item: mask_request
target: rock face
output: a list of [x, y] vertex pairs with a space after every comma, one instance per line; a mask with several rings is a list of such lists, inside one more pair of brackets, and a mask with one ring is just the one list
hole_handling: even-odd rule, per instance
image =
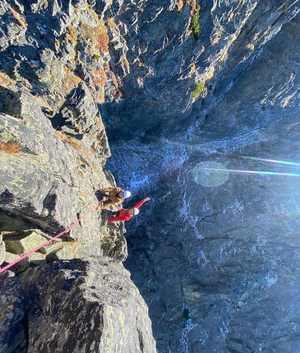
[[0, 322], [1, 333], [0, 338], [0, 346], [1, 352], [6, 352], [10, 353], [15, 352], [25, 353], [27, 344], [26, 335], [26, 323], [24, 295], [19, 281], [14, 278], [6, 277], [4, 281], [2, 276], [1, 285], [0, 283], [1, 288], [0, 303], [1, 307]]
[[[299, 257], [297, 251], [299, 244], [299, 164], [277, 163], [268, 160], [299, 162], [299, 57], [300, 53], [299, 40], [299, 1], [206, 1], [199, 1], [201, 32], [197, 40], [190, 34], [191, 18], [191, 1], [145, 1], [119, 8], [119, 17], [130, 29], [126, 37], [129, 50], [127, 56], [131, 70], [124, 83], [124, 100], [118, 105], [112, 103], [105, 106], [104, 115], [109, 126], [112, 154], [111, 167], [122, 183], [141, 195], [151, 194], [153, 202], [129, 228], [129, 254], [127, 265], [148, 304], [159, 352], [164, 353], [294, 352], [299, 350]], [[259, 174], [238, 173], [238, 170], [263, 171]]]
[[29, 326], [29, 334], [28, 352], [58, 352], [62, 351], [71, 352], [112, 352], [116, 353], [137, 352], [153, 353], [155, 345], [151, 330], [151, 325], [147, 308], [138, 291], [131, 281], [129, 274], [122, 265], [94, 259], [90, 264], [79, 262], [62, 263], [46, 267], [41, 270], [37, 270], [24, 274], [30, 278], [31, 283], [27, 289], [34, 303], [28, 314]]
[[57, 352], [61, 351], [72, 352], [113, 352], [117, 353], [136, 352], [151, 353], [155, 351], [155, 342], [152, 335], [151, 326], [147, 307], [130, 278], [129, 274], [121, 264], [107, 260], [95, 259], [89, 263], [78, 260], [74, 260], [67, 262], [54, 263], [26, 271], [18, 278], [12, 278], [6, 277], [1, 283], [1, 325], [0, 346], [1, 352]]
[[[3, 0], [0, 6], [0, 205], [1, 261], [8, 259], [7, 238], [1, 234], [25, 234], [34, 228], [50, 236], [76, 221], [76, 226], [67, 237], [78, 244], [77, 260], [51, 263], [36, 267], [1, 282], [1, 315], [0, 353], [23, 353], [66, 351], [75, 352], [132, 353], [156, 351], [146, 306], [121, 264], [127, 257], [127, 245], [122, 228], [106, 225], [104, 213], [90, 212], [90, 206], [96, 203], [95, 190], [115, 183], [112, 175], [103, 169], [111, 153], [100, 112], [108, 127], [112, 153], [111, 167], [121, 185], [140, 195], [151, 194], [153, 201], [128, 228], [129, 257], [126, 264], [148, 305], [159, 353], [294, 353], [300, 351], [299, 302], [299, 206], [300, 202], [299, 143], [299, 114], [300, 6], [298, 0], [161, 0], [127, 1], [45, 0], [27, 1]], [[71, 258], [70, 251], [66, 250], [65, 258]]]
[[[58, 352], [149, 353], [156, 352], [146, 305], [122, 264], [127, 256], [127, 246], [122, 227], [108, 226], [106, 220], [107, 214], [96, 212], [97, 200], [95, 194], [97, 190], [115, 184], [114, 178], [105, 168], [106, 159], [110, 157], [110, 150], [99, 107], [106, 101], [120, 100], [123, 74], [118, 74], [126, 62], [120, 50], [114, 48], [121, 39], [119, 25], [105, 12], [109, 9], [91, 1], [25, 1], [5, 0], [0, 3], [0, 238], [0, 262], [4, 264], [15, 260], [21, 254], [50, 239], [64, 229], [69, 229], [62, 239], [50, 247], [42, 248], [14, 269], [16, 276], [1, 275], [0, 300], [1, 321], [0, 353]], [[66, 259], [71, 262], [54, 262]]]

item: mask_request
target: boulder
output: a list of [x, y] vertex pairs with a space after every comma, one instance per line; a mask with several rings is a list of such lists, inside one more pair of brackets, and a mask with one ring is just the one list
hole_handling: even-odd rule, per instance
[[[13, 268], [13, 273], [17, 274], [22, 272], [29, 268], [29, 259], [25, 259], [17, 263]], [[9, 263], [13, 262], [19, 258], [19, 255], [11, 253], [7, 251], [6, 250], [5, 257], [5, 263], [9, 264]]]
[[[56, 251], [53, 252], [54, 258], [56, 258], [62, 260], [69, 260], [79, 258], [78, 253], [79, 248], [80, 244], [79, 241], [75, 240], [71, 240], [67, 241], [63, 241], [60, 245], [60, 248]], [[51, 259], [51, 255], [53, 254], [51, 254], [46, 257], [50, 259]]]
[[[5, 238], [5, 243], [7, 251], [16, 254], [21, 254], [25, 252], [29, 251], [36, 247], [37, 247], [51, 239], [51, 238], [41, 231], [36, 229], [32, 230], [28, 230], [21, 232], [6, 233]], [[50, 252], [57, 251], [61, 246], [61, 239], [58, 239], [56, 243], [48, 247], [42, 247], [38, 252], [45, 254], [49, 254]]]

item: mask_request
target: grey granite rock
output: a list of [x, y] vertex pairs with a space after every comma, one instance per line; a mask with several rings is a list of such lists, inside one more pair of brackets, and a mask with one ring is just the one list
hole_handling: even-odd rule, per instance
[[[1, 273], [0, 284], [0, 353], [54, 352], [155, 353], [156, 349], [146, 305], [122, 264], [127, 256], [127, 245], [122, 227], [110, 227], [106, 221], [107, 214], [95, 210], [98, 203], [95, 193], [99, 189], [116, 184], [110, 173], [105, 170], [106, 159], [110, 157], [110, 148], [98, 105], [106, 101], [113, 101], [120, 96], [121, 79], [117, 74], [118, 63], [111, 63], [110, 42], [113, 30], [115, 40], [123, 38], [111, 19], [108, 25], [108, 14], [104, 15], [92, 1], [26, 1], [2, 0], [0, 6], [0, 232], [5, 234], [6, 248], [1, 244], [0, 262], [6, 264], [17, 259], [19, 253], [30, 250], [64, 229], [68, 229], [61, 242], [63, 249], [43, 248], [12, 269], [17, 274], [12, 279]], [[60, 262], [53, 264], [56, 259], [81, 259], [76, 262]], [[14, 234], [15, 239], [9, 239], [8, 234]], [[120, 56], [124, 68], [126, 61]]]
[[24, 274], [30, 278], [30, 285], [24, 290], [35, 298], [33, 307], [29, 310], [29, 338], [28, 353], [40, 351], [47, 352], [66, 351], [91, 353], [96, 352], [114, 353], [139, 352], [150, 353], [155, 352], [155, 342], [152, 336], [151, 323], [147, 315], [147, 308], [137, 289], [131, 281], [129, 274], [120, 264], [95, 259], [89, 264], [78, 261], [71, 261], [67, 263], [57, 263]]

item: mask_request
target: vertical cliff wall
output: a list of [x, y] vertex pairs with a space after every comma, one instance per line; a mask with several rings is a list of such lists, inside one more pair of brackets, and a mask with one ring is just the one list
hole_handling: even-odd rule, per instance
[[[120, 8], [120, 17], [130, 28], [127, 35], [128, 55], [131, 71], [124, 85], [128, 93], [119, 105], [108, 104], [103, 111], [109, 127], [113, 157], [111, 166], [121, 182], [141, 194], [152, 194], [153, 203], [130, 228], [128, 267], [148, 304], [159, 352], [185, 353], [212, 352], [293, 352], [299, 349], [298, 299], [299, 293], [299, 258], [297, 254], [299, 218], [299, 164], [268, 163], [262, 159], [299, 163], [299, 1], [200, 1], [199, 33], [195, 35], [195, 10], [191, 1], [164, 2], [146, 1]], [[262, 174], [233, 173], [228, 170], [262, 171]], [[290, 175], [280, 175], [272, 173], [286, 173]]]
[[105, 213], [95, 212], [96, 199], [95, 192], [104, 187], [115, 184], [113, 176], [105, 169], [105, 163], [111, 154], [99, 108], [105, 101], [119, 100], [122, 77], [117, 73], [123, 66], [114, 57], [121, 30], [110, 15], [106, 14], [107, 8], [88, 1], [1, 1], [0, 8], [0, 216], [1, 264], [10, 263], [22, 253], [38, 245], [63, 228], [75, 223], [71, 233], [53, 246], [42, 249], [14, 269], [15, 275], [11, 272], [1, 276], [0, 289], [0, 353], [41, 352], [102, 352], [108, 353], [143, 352], [152, 353], [156, 352], [147, 308], [138, 290], [131, 281], [129, 274], [122, 265], [127, 256], [127, 244], [120, 226], [107, 226]]

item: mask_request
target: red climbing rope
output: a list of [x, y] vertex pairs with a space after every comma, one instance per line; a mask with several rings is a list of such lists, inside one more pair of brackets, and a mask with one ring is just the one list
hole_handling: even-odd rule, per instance
[[71, 225], [53, 237], [48, 241], [46, 241], [38, 246], [22, 254], [16, 259], [5, 266], [0, 268], [0, 273], [2, 273], [6, 272], [11, 268], [20, 262], [29, 257], [39, 250], [44, 247], [48, 247], [64, 234], [69, 233], [76, 224], [77, 223], [72, 223]]
[[[74, 228], [79, 225], [79, 221], [77, 220], [63, 230], [58, 233], [51, 238], [50, 240], [46, 241], [38, 246], [18, 256], [18, 258], [6, 265], [2, 267], [0, 267], [0, 274], [6, 272], [14, 266], [32, 255], [39, 250], [44, 247], [48, 247], [49, 246], [59, 238], [65, 234], [69, 233]], [[89, 210], [93, 209], [98, 210], [94, 208], [96, 207], [92, 205], [92, 206], [87, 209], [86, 214]]]

